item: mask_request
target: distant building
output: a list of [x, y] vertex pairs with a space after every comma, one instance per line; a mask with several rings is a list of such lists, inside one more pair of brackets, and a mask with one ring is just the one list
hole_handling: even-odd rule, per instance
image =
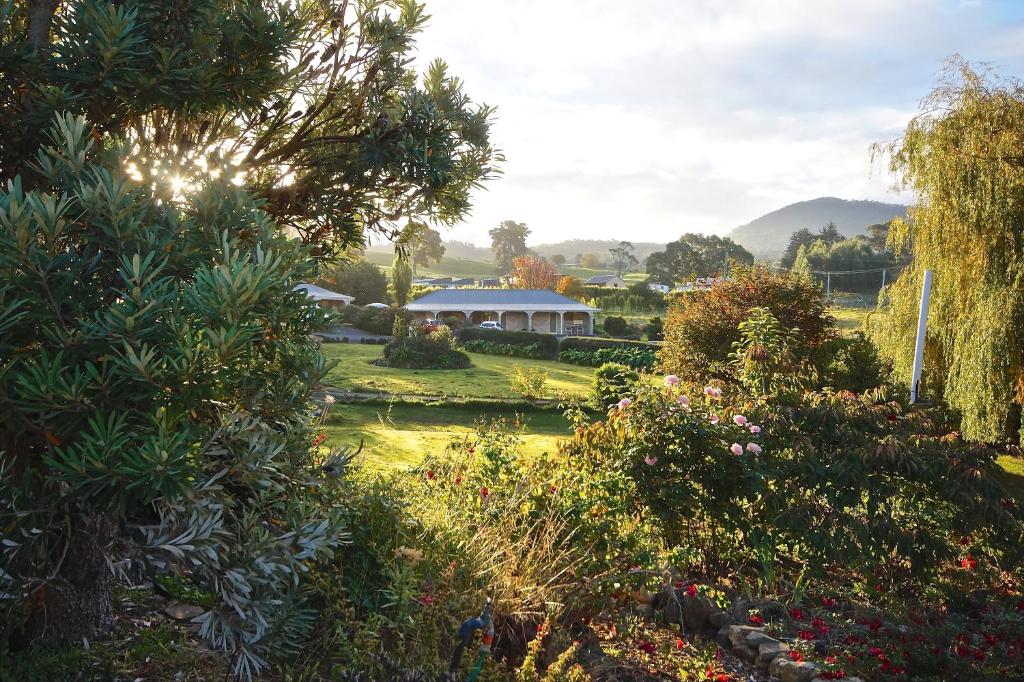
[[465, 288], [436, 291], [424, 295], [405, 306], [420, 321], [461, 315], [466, 325], [477, 325], [485, 321], [496, 321], [508, 330], [525, 330], [565, 335], [593, 335], [595, 314], [600, 310], [549, 290], [503, 289], [472, 289]]
[[609, 288], [622, 289], [628, 288], [626, 282], [620, 277], [616, 275], [600, 275], [593, 276], [584, 282], [584, 286], [593, 286]]
[[696, 280], [691, 282], [686, 282], [676, 287], [673, 291], [680, 292], [684, 292], [709, 289], [716, 284], [727, 281], [727, 278], [721, 277], [708, 277], [704, 278], [696, 278]]
[[496, 288], [501, 286], [501, 280], [496, 277], [494, 278], [484, 278], [479, 281], [479, 287], [484, 288]]
[[656, 283], [647, 283], [647, 288], [652, 291], [663, 294], [667, 294], [671, 291], [671, 287], [667, 285]]
[[330, 308], [338, 308], [353, 304], [354, 297], [347, 295], [334, 292], [312, 284], [302, 283], [293, 288], [294, 291], [303, 291], [310, 298], [317, 302], [321, 307]]
[[382, 309], [386, 309], [391, 307], [387, 304], [379, 302], [375, 302], [366, 305], [366, 307], [373, 308]]

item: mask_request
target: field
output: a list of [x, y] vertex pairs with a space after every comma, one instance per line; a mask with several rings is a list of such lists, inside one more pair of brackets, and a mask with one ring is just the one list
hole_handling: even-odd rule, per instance
[[544, 397], [581, 396], [588, 392], [593, 378], [593, 368], [578, 366], [555, 362], [469, 353], [474, 367], [464, 370], [416, 370], [396, 369], [372, 365], [371, 361], [381, 356], [382, 346], [337, 343], [322, 345], [322, 352], [328, 360], [338, 360], [337, 365], [329, 371], [325, 383], [329, 386], [348, 391], [372, 393], [484, 398], [516, 398], [510, 386], [514, 366], [540, 367], [548, 371], [549, 377]]
[[325, 426], [328, 444], [357, 446], [362, 439], [364, 446], [360, 459], [370, 468], [413, 467], [428, 453], [442, 451], [453, 440], [474, 439], [475, 423], [482, 419], [503, 417], [510, 420], [519, 420], [523, 425], [523, 443], [525, 451], [532, 453], [552, 452], [556, 449], [558, 440], [568, 434], [568, 423], [557, 409], [516, 409], [506, 406], [476, 406], [402, 403], [348, 404], [336, 403]]

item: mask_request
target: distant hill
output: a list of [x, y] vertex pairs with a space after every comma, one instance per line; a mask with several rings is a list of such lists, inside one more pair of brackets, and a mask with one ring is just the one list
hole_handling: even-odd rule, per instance
[[771, 212], [733, 230], [728, 236], [762, 259], [778, 257], [784, 250], [792, 233], [804, 227], [814, 231], [831, 220], [845, 236], [864, 234], [868, 225], [885, 222], [895, 217], [905, 217], [908, 206], [863, 200], [848, 200], [832, 197], [822, 197], [811, 200], [795, 203]]
[[[554, 243], [531, 245], [530, 248], [541, 256], [550, 257], [557, 254], [564, 255], [570, 263], [580, 254], [592, 253], [598, 255], [603, 261], [609, 257], [609, 250], [618, 246], [620, 240], [575, 239]], [[634, 247], [636, 256], [642, 263], [651, 253], [665, 250], [665, 243], [632, 242]]]

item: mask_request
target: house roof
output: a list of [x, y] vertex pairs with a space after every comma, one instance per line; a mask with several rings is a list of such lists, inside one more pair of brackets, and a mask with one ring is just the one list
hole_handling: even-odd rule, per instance
[[305, 283], [301, 283], [293, 288], [294, 291], [303, 291], [311, 298], [315, 300], [338, 300], [350, 302], [354, 300], [354, 297], [347, 295], [331, 291], [313, 284]]
[[621, 278], [616, 275], [597, 275], [589, 278], [586, 282], [588, 284], [603, 284], [613, 280], [621, 280]]
[[406, 305], [406, 309], [414, 311], [430, 311], [454, 309], [520, 310], [547, 311], [553, 310], [564, 311], [596, 311], [597, 309], [549, 290], [519, 289], [472, 289], [467, 288], [435, 291], [427, 294]]

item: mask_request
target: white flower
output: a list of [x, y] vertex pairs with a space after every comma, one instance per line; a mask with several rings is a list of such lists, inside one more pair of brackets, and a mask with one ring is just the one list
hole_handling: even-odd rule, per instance
[[324, 397], [324, 402], [329, 405], [333, 404], [336, 402], [336, 398], [332, 395], [329, 394]]

